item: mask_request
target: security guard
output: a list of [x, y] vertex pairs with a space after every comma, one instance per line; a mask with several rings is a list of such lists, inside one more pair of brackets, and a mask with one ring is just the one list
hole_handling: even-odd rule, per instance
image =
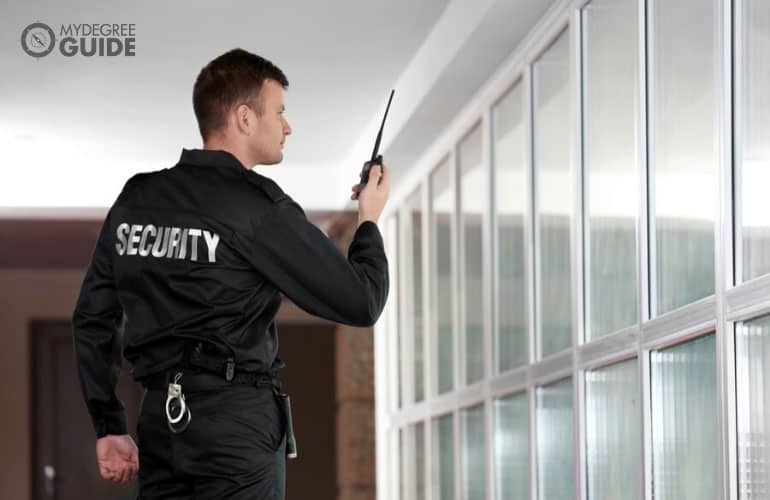
[[[320, 230], [308, 221], [302, 209], [270, 179], [250, 170], [254, 165], [280, 163], [284, 138], [292, 132], [284, 116], [284, 92], [289, 83], [282, 71], [266, 59], [237, 48], [216, 58], [202, 69], [193, 88], [193, 105], [205, 147], [183, 151], [178, 163], [171, 168], [135, 175], [126, 183], [105, 219], [73, 313], [73, 336], [80, 382], [96, 433], [98, 466], [103, 478], [123, 484], [139, 476], [139, 499], [283, 499], [286, 456], [296, 454], [287, 395], [280, 391], [279, 371], [284, 365], [277, 355], [279, 345], [275, 321], [283, 294], [309, 313], [344, 324], [366, 327], [375, 323], [385, 304], [389, 288], [387, 262], [377, 222], [389, 193], [389, 170], [375, 165], [362, 192], [354, 185], [351, 198], [359, 201], [359, 223], [346, 259]], [[138, 447], [128, 434], [123, 405], [114, 392], [121, 362], [121, 353], [130, 362], [132, 377], [146, 386], [137, 427]]]

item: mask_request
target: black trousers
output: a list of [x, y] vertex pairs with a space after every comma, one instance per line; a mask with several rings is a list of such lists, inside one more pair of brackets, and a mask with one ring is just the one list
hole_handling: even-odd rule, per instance
[[183, 432], [176, 434], [169, 429], [165, 414], [166, 390], [146, 389], [142, 402], [137, 427], [139, 454], [139, 500], [175, 499], [215, 500], [283, 500], [285, 489], [285, 427], [282, 416], [282, 411], [271, 387], [261, 386], [233, 385], [189, 391], [184, 389], [184, 377], [181, 382], [186, 402], [191, 411], [191, 422]]

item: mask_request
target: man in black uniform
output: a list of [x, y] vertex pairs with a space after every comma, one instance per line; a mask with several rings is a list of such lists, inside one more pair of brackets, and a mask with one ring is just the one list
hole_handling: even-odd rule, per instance
[[[388, 292], [388, 266], [377, 222], [389, 194], [389, 170], [375, 165], [362, 192], [354, 185], [351, 198], [359, 200], [359, 223], [346, 259], [320, 230], [307, 220], [302, 209], [275, 182], [251, 170], [254, 165], [280, 163], [284, 138], [292, 132], [284, 116], [284, 92], [289, 83], [281, 70], [267, 60], [237, 48], [211, 61], [201, 70], [193, 89], [193, 105], [205, 147], [183, 151], [174, 167], [130, 177], [106, 216], [73, 313], [73, 336], [80, 382], [97, 437], [97, 456], [101, 477], [122, 484], [139, 477], [139, 499], [283, 499], [285, 456], [292, 446], [290, 420], [277, 373], [281, 368], [275, 319], [283, 293], [305, 311], [337, 322], [357, 326], [374, 325], [384, 306]], [[127, 433], [124, 405], [114, 393], [122, 355], [130, 362], [132, 376], [146, 387], [137, 427], [138, 447]]]

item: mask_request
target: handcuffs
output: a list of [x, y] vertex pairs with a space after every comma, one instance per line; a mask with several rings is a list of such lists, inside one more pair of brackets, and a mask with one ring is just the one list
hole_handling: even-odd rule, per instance
[[181, 384], [179, 382], [183, 374], [179, 371], [175, 376], [173, 382], [169, 383], [165, 409], [168, 427], [174, 433], [181, 433], [187, 428], [191, 420], [191, 413], [190, 409], [186, 404]]

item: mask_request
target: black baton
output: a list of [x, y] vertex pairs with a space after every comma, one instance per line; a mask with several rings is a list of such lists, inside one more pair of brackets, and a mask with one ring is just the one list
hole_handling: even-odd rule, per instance
[[286, 454], [288, 458], [293, 459], [297, 457], [297, 448], [296, 441], [293, 429], [290, 398], [288, 394], [280, 393], [279, 395], [286, 422], [286, 434], [287, 438], [286, 447]]

